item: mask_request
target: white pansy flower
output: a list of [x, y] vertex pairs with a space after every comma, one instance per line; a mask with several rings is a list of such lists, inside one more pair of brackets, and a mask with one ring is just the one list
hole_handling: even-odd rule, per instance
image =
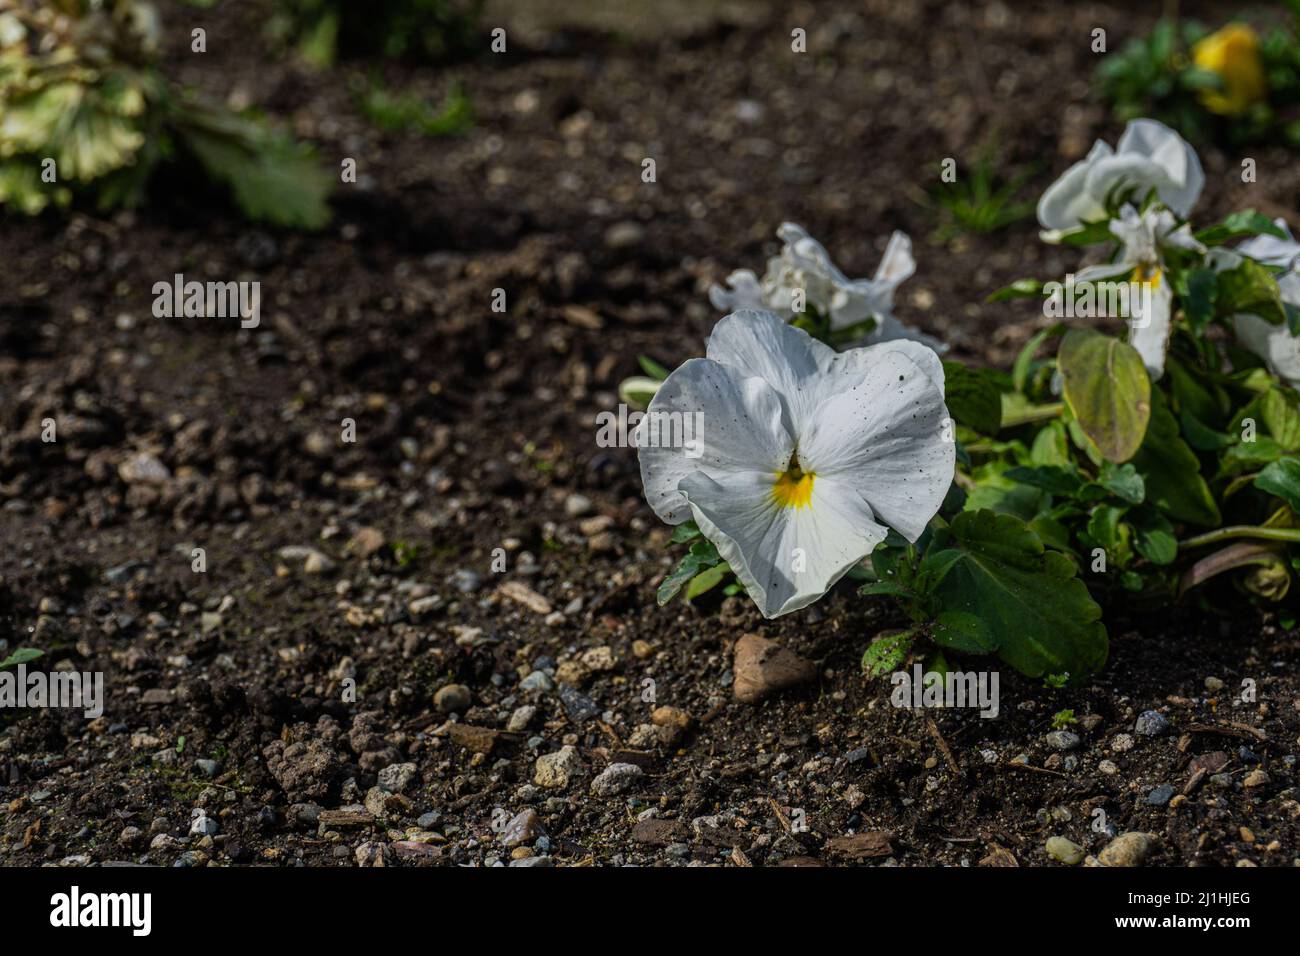
[[1193, 236], [1189, 225], [1178, 221], [1170, 211], [1155, 205], [1140, 214], [1132, 205], [1125, 205], [1118, 218], [1110, 221], [1110, 232], [1121, 245], [1116, 261], [1085, 268], [1075, 275], [1075, 284], [1107, 280], [1137, 283], [1141, 293], [1128, 318], [1130, 344], [1138, 351], [1153, 382], [1162, 377], [1171, 329], [1173, 292], [1164, 274], [1163, 250], [1172, 247], [1202, 253], [1206, 250]]
[[[942, 363], [931, 349], [906, 339], [837, 352], [769, 311], [738, 311], [720, 320], [709, 339], [706, 358], [688, 360], [663, 382], [638, 429], [637, 441], [645, 495], [658, 516], [672, 525], [694, 518], [767, 618], [789, 613], [815, 601], [885, 538], [888, 525], [913, 542], [921, 535], [947, 494], [954, 474], [955, 450], [944, 400]], [[646, 425], [655, 420], [698, 421], [693, 450], [645, 442]]]
[[1257, 235], [1241, 243], [1236, 247], [1236, 251], [1266, 265], [1283, 267], [1289, 271], [1295, 271], [1300, 263], [1300, 244], [1295, 241], [1285, 220], [1280, 217], [1272, 222], [1285, 234], [1285, 238], [1264, 234]]
[[[1272, 372], [1294, 388], [1300, 388], [1300, 339], [1292, 334], [1287, 324], [1273, 324], [1254, 314], [1238, 314], [1233, 316], [1234, 328], [1239, 343], [1262, 358]], [[1236, 246], [1236, 252], [1250, 257], [1264, 264], [1285, 267], [1288, 271], [1278, 278], [1282, 302], [1300, 308], [1300, 244], [1293, 239], [1285, 221], [1279, 218], [1275, 222], [1286, 234], [1286, 238], [1264, 235], [1256, 236]], [[1237, 262], [1229, 260], [1222, 263], [1222, 268], [1232, 268]]]
[[874, 318], [876, 327], [864, 336], [864, 342], [880, 342], [903, 338], [922, 342], [941, 352], [947, 347], [925, 334], [904, 325], [893, 316], [894, 296], [898, 286], [916, 271], [909, 236], [894, 231], [873, 279], [849, 279], [833, 264], [826, 249], [797, 224], [783, 223], [776, 233], [783, 243], [780, 253], [770, 259], [762, 280], [751, 269], [734, 271], [726, 280], [729, 288], [713, 285], [708, 295], [715, 308], [730, 312], [743, 309], [771, 310], [791, 321], [810, 308], [827, 317], [832, 331], [839, 331]]
[[1099, 139], [1085, 159], [1075, 164], [1045, 191], [1038, 204], [1037, 213], [1044, 241], [1053, 242], [1086, 224], [1104, 219], [1108, 214], [1106, 202], [1118, 192], [1131, 189], [1136, 191], [1134, 198], [1141, 202], [1153, 188], [1162, 203], [1179, 216], [1185, 218], [1198, 198], [1204, 183], [1204, 174], [1195, 150], [1172, 129], [1154, 120], [1137, 118], [1128, 124], [1115, 150]]

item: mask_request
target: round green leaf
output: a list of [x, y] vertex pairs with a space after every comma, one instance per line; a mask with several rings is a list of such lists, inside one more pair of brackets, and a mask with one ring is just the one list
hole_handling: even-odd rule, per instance
[[1072, 329], [1063, 338], [1057, 363], [1064, 380], [1064, 396], [1080, 427], [1107, 460], [1118, 463], [1126, 461], [1136, 453], [1145, 435], [1151, 412], [1151, 385], [1139, 353], [1127, 343], [1091, 330]]

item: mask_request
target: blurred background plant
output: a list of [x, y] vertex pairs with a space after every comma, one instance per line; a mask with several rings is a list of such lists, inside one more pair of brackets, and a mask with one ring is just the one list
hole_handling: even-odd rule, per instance
[[170, 82], [157, 68], [161, 28], [153, 5], [137, 0], [0, 0], [0, 205], [27, 214], [38, 214], [52, 204], [63, 208], [85, 195], [103, 212], [142, 203], [151, 177], [162, 163], [194, 164], [227, 191], [247, 218], [289, 227], [320, 228], [330, 219], [327, 198], [333, 175], [318, 164], [310, 150], [254, 115], [241, 115]]
[[1244, 21], [1232, 21], [1213, 31], [1199, 21], [1170, 16], [1160, 21], [1148, 36], [1132, 39], [1120, 50], [1104, 59], [1095, 76], [1100, 93], [1119, 120], [1126, 121], [1141, 116], [1157, 118], [1179, 130], [1188, 140], [1234, 145], [1271, 140], [1300, 146], [1300, 0], [1288, 0], [1282, 5], [1290, 12], [1284, 23], [1273, 23], [1260, 32]]
[[365, 78], [358, 76], [352, 85], [359, 111], [377, 128], [386, 132], [413, 132], [430, 137], [460, 135], [470, 130], [474, 123], [474, 112], [469, 98], [459, 86], [452, 86], [440, 107], [436, 108], [420, 94], [393, 90], [376, 76]]
[[324, 68], [343, 58], [362, 57], [412, 58], [435, 63], [464, 57], [478, 47], [479, 18], [484, 0], [370, 0], [364, 4], [355, 0], [280, 0], [279, 9], [267, 25], [273, 39], [293, 47], [307, 63]]
[[947, 242], [963, 234], [987, 234], [996, 232], [1033, 215], [1036, 203], [1021, 196], [1022, 190], [1035, 171], [1029, 168], [1005, 177], [999, 170], [1005, 167], [997, 145], [991, 142], [980, 150], [973, 163], [956, 165], [954, 182], [941, 182], [916, 197], [917, 201], [933, 211], [939, 219], [935, 237], [939, 242]]

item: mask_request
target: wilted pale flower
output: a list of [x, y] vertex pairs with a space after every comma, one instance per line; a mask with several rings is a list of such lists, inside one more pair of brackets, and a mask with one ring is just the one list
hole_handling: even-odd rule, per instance
[[709, 293], [713, 307], [730, 312], [742, 309], [767, 309], [791, 321], [807, 310], [814, 310], [826, 317], [832, 330], [838, 331], [874, 319], [875, 327], [862, 336], [867, 343], [904, 339], [921, 341], [942, 352], [946, 347], [940, 342], [899, 322], [892, 314], [895, 290], [916, 271], [909, 236], [895, 230], [873, 279], [850, 280], [832, 263], [826, 249], [797, 224], [783, 223], [776, 232], [783, 244], [780, 254], [769, 259], [766, 275], [760, 280], [752, 270], [736, 270], [726, 280], [730, 290], [714, 284]]
[[1199, 98], [1208, 110], [1218, 114], [1232, 116], [1240, 115], [1266, 96], [1267, 86], [1264, 68], [1260, 57], [1258, 36], [1249, 25], [1242, 23], [1229, 23], [1214, 33], [1201, 39], [1193, 46], [1192, 56], [1195, 66], [1218, 75], [1223, 85], [1222, 89], [1205, 88], [1199, 91]]
[[[689, 360], [671, 374], [656, 393], [637, 436], [646, 498], [662, 520], [675, 525], [693, 517], [767, 618], [810, 605], [886, 537], [886, 524], [915, 542], [950, 490], [956, 452], [944, 400], [942, 363], [930, 348], [905, 340], [837, 352], [768, 311], [739, 311], [720, 320], [708, 341], [706, 358]], [[692, 458], [680, 447], [649, 447], [639, 432], [658, 415], [700, 422]]]
[[[1300, 339], [1293, 335], [1286, 323], [1274, 324], [1256, 315], [1241, 313], [1233, 316], [1234, 328], [1239, 343], [1262, 358], [1273, 373], [1295, 388], [1300, 388]], [[1286, 234], [1286, 239], [1262, 234], [1237, 245], [1236, 252], [1250, 257], [1264, 264], [1285, 267], [1288, 271], [1277, 278], [1282, 302], [1300, 308], [1300, 244], [1294, 240], [1284, 220], [1278, 218], [1275, 222]], [[1223, 268], [1232, 268], [1236, 264], [1230, 257], [1221, 263]]]
[[1115, 261], [1082, 269], [1075, 277], [1075, 283], [1115, 280], [1137, 283], [1140, 290], [1139, 303], [1129, 318], [1129, 342], [1140, 354], [1152, 380], [1158, 380], [1163, 374], [1171, 327], [1173, 293], [1164, 273], [1163, 250], [1170, 246], [1203, 253], [1205, 249], [1193, 236], [1187, 223], [1180, 224], [1169, 210], [1157, 206], [1140, 213], [1131, 205], [1125, 205], [1118, 218], [1110, 222], [1110, 231], [1120, 243], [1120, 251]]
[[1135, 190], [1134, 198], [1140, 202], [1154, 188], [1161, 202], [1180, 217], [1186, 217], [1198, 198], [1204, 183], [1204, 175], [1195, 151], [1181, 136], [1163, 124], [1151, 119], [1136, 119], [1128, 124], [1115, 150], [1099, 139], [1085, 159], [1075, 164], [1045, 191], [1039, 202], [1037, 211], [1044, 241], [1054, 242], [1086, 224], [1103, 220], [1108, 216], [1107, 204], [1120, 192]]

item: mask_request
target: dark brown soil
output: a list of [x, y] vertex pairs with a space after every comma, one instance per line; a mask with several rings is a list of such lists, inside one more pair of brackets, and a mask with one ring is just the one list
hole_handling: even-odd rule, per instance
[[[898, 622], [888, 602], [857, 599], [847, 583], [809, 611], [766, 623], [743, 598], [656, 607], [654, 589], [673, 559], [663, 528], [643, 502], [633, 450], [597, 448], [595, 419], [644, 353], [670, 366], [699, 353], [714, 320], [705, 289], [735, 267], [760, 268], [781, 220], [805, 224], [851, 274], [870, 274], [893, 228], [915, 237], [919, 271], [902, 289], [899, 316], [952, 343], [956, 357], [1005, 367], [1042, 320], [1031, 305], [985, 305], [986, 293], [1023, 275], [1057, 276], [1074, 266], [1074, 252], [1041, 245], [1033, 223], [937, 244], [935, 214], [920, 202], [946, 155], [967, 162], [993, 136], [1008, 170], [1034, 169], [1028, 197], [1115, 126], [1089, 94], [1091, 28], [1106, 26], [1112, 48], [1153, 22], [1124, 3], [687, 4], [648, 18], [566, 4], [495, 4], [484, 23], [509, 29], [510, 51], [446, 68], [361, 64], [313, 74], [258, 39], [265, 3], [224, 2], [210, 12], [164, 3], [172, 69], [189, 83], [287, 117], [331, 165], [355, 157], [362, 181], [339, 188], [334, 225], [316, 237], [251, 229], [191, 183], [164, 182], [151, 207], [131, 215], [3, 220], [0, 239], [0, 640], [47, 651], [38, 666], [105, 672], [104, 717], [49, 711], [0, 714], [0, 863], [353, 864], [381, 856], [411, 864], [480, 864], [534, 856], [558, 863], [1050, 864], [1044, 840], [1061, 834], [1096, 854], [1117, 831], [1154, 833], [1151, 864], [1299, 864], [1295, 756], [1300, 729], [1300, 637], [1226, 591], [1151, 619], [1111, 612], [1111, 663], [1093, 683], [1058, 691], [1001, 671], [1001, 716], [893, 709], [887, 680], [864, 681], [857, 661], [875, 633]], [[437, 101], [457, 82], [472, 96], [478, 124], [461, 139], [379, 134], [357, 114], [348, 83], [372, 69]], [[1300, 169], [1284, 150], [1259, 150], [1257, 184], [1239, 183], [1240, 158], [1204, 149], [1206, 221], [1232, 208], [1296, 209]], [[262, 282], [263, 324], [153, 317], [151, 287], [174, 275]], [[747, 631], [776, 639], [819, 665], [820, 679], [751, 707], [731, 697], [731, 646]], [[574, 745], [584, 772], [561, 789], [532, 785], [538, 756]], [[499, 840], [500, 822], [531, 808], [546, 839], [514, 853]], [[636, 762], [645, 773], [623, 794], [593, 795], [589, 782], [609, 762]], [[666, 704], [693, 718], [680, 740], [649, 739], [650, 711]], [[157, 457], [171, 476], [158, 484], [123, 481], [118, 466], [140, 452]], [[1044, 739], [1063, 708], [1078, 716], [1079, 749], [1056, 753]], [[1186, 788], [1199, 756], [1223, 753], [1172, 806], [1146, 803], [1154, 787]], [[383, 768], [410, 762], [415, 774], [399, 795], [369, 794]], [[472, 702], [451, 719], [433, 704], [445, 684], [467, 686]], [[1153, 709], [1169, 719], [1164, 735], [1133, 735], [1136, 716]], [[510, 598], [508, 582], [523, 583], [550, 603], [550, 614]], [[220, 824], [216, 837], [188, 836], [196, 806]], [[571, 681], [552, 690], [520, 689], [534, 669]], [[320, 574], [283, 549], [304, 546], [331, 559]], [[187, 53], [190, 24], [209, 28], [208, 54]], [[538, 708], [522, 732], [504, 731], [519, 706]], [[319, 813], [365, 803], [384, 819]], [[808, 54], [790, 52], [792, 28], [808, 29]], [[57, 419], [58, 442], [41, 442], [41, 421]], [[657, 183], [640, 181], [644, 157], [656, 159]], [[835, 839], [872, 830], [893, 835], [859, 843]], [[192, 548], [206, 549], [207, 572], [191, 571]], [[1256, 682], [1257, 702], [1237, 700], [1245, 678]], [[508, 312], [491, 311], [495, 288], [506, 290]], [[356, 443], [341, 441], [344, 418], [355, 420]]]

